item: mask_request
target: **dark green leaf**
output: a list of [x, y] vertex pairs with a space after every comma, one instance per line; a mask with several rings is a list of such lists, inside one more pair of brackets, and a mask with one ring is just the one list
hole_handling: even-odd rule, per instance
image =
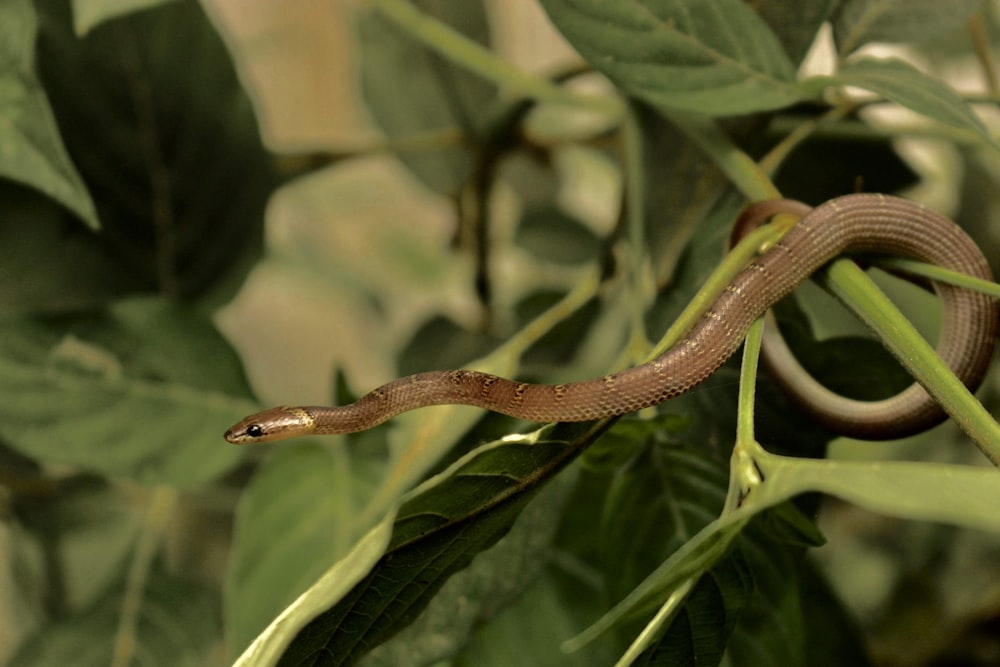
[[567, 264], [577, 264], [594, 260], [599, 250], [599, 241], [592, 231], [573, 218], [553, 207], [530, 211], [521, 219], [516, 241], [543, 260]]
[[701, 451], [659, 444], [650, 446], [614, 478], [603, 508], [603, 516], [598, 528], [603, 552], [606, 587], [612, 600], [621, 600], [668, 556], [717, 517], [725, 499], [727, 478], [723, 460], [714, 458]]
[[808, 80], [804, 85], [808, 88], [831, 84], [863, 88], [913, 111], [950, 126], [971, 132], [985, 140], [989, 140], [989, 134], [982, 122], [954, 89], [938, 79], [923, 73], [904, 61], [895, 59], [856, 58], [844, 64], [833, 77], [824, 77]]
[[97, 306], [144, 287], [143, 281], [133, 274], [122, 271], [116, 259], [99, 234], [83, 227], [75, 217], [54, 201], [36, 192], [9, 182], [0, 182], [0, 247], [5, 248], [5, 259], [0, 264], [0, 314], [75, 311]]
[[195, 1], [177, 2], [101, 24], [81, 40], [73, 33], [67, 0], [39, 3], [42, 18], [38, 49], [38, 68], [70, 154], [95, 201], [103, 225], [102, 242], [113, 259], [114, 268], [129, 283], [139, 282], [143, 292], [157, 292], [187, 299], [207, 299], [215, 304], [230, 297], [260, 253], [264, 208], [276, 183], [269, 156], [262, 148], [253, 110], [239, 83], [227, 50]]
[[733, 551], [702, 576], [665, 634], [646, 651], [634, 664], [640, 666], [661, 665], [665, 667], [697, 666], [713, 667], [719, 663], [742, 611], [750, 598], [754, 586], [750, 572], [738, 551]]
[[127, 476], [144, 483], [164, 483], [187, 487], [212, 479], [234, 465], [243, 453], [221, 439], [222, 430], [255, 408], [237, 358], [204, 316], [187, 309], [152, 300], [121, 303], [108, 313], [86, 317], [22, 318], [0, 323], [0, 390], [6, 398], [0, 405], [0, 434], [13, 448], [45, 462], [67, 464], [110, 475]]
[[951, 0], [944, 2], [937, 0], [843, 0], [838, 7], [833, 23], [834, 35], [840, 54], [845, 55], [871, 42], [905, 42], [926, 40], [965, 26], [970, 16], [984, 6], [981, 0]]
[[[496, 545], [477, 556], [467, 568], [453, 575], [435, 596], [414, 623], [387, 642], [376, 648], [362, 662], [367, 667], [378, 665], [397, 667], [428, 665], [453, 656], [468, 642], [472, 633], [524, 594], [529, 594], [552, 553], [552, 544], [559, 515], [563, 508], [571, 481], [567, 472], [557, 477], [526, 507], [511, 529]], [[559, 649], [551, 638], [547, 637], [548, 650]]]
[[615, 2], [596, 0], [542, 0], [542, 4], [555, 25], [588, 62], [611, 79], [626, 93], [667, 108], [716, 116], [741, 114], [783, 107], [799, 99], [800, 95], [792, 84], [795, 75], [794, 68], [766, 23], [743, 0], [622, 0]]
[[[869, 135], [862, 121], [853, 118], [840, 122], [845, 131], [834, 136], [820, 134], [800, 144], [782, 162], [775, 176], [775, 182], [783, 196], [812, 204], [819, 204], [834, 196], [854, 192], [858, 187], [867, 192], [899, 192], [915, 184], [919, 178], [912, 167], [901, 158], [890, 140], [878, 141], [869, 136], [856, 136], [850, 131], [856, 128]], [[770, 130], [777, 130], [784, 136], [793, 128], [814, 120], [824, 112], [824, 107], [819, 106], [812, 108], [801, 108], [801, 112], [784, 116], [771, 125]]]
[[467, 566], [473, 557], [502, 537], [543, 482], [573, 459], [584, 446], [600, 435], [606, 426], [560, 425], [538, 441], [504, 441], [486, 447], [462, 461], [449, 476], [401, 506], [388, 550], [370, 574], [338, 603], [299, 632], [279, 664], [294, 665], [314, 660], [321, 654], [326, 665], [350, 664], [414, 620], [451, 575]]
[[815, 40], [817, 33], [841, 0], [811, 0], [807, 2], [789, 2], [785, 0], [759, 0], [752, 5], [774, 32], [792, 63], [800, 64]]
[[99, 226], [93, 201], [64, 147], [47, 96], [36, 76], [35, 65], [36, 12], [30, 0], [11, 0], [0, 4], [0, 127], [4, 128], [3, 138], [0, 142], [0, 176], [34, 188], [66, 207], [93, 229]]
[[443, 316], [439, 316], [423, 324], [400, 353], [397, 365], [400, 373], [404, 375], [434, 370], [462, 367], [471, 361], [485, 355], [503, 341], [474, 333]]

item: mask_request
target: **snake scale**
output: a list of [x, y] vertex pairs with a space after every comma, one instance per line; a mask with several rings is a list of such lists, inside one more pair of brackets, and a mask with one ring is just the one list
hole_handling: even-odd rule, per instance
[[[349, 433], [369, 429], [401, 413], [430, 405], [459, 404], [474, 406], [533, 422], [588, 421], [633, 412], [682, 395], [707, 378], [739, 349], [751, 323], [823, 265], [839, 255], [852, 252], [876, 253], [916, 259], [986, 280], [993, 280], [988, 264], [976, 244], [952, 221], [908, 200], [885, 195], [855, 194], [836, 198], [810, 210], [785, 236], [739, 273], [683, 339], [653, 361], [602, 377], [568, 384], [531, 384], [470, 370], [435, 371], [408, 376], [379, 387], [347, 406], [278, 407], [247, 417], [225, 432], [226, 441], [237, 444], [271, 441], [311, 434]], [[802, 388], [793, 377], [786, 387], [813, 416], [842, 434], [870, 439], [896, 438], [921, 431], [945, 419], [945, 414], [921, 386], [915, 384], [896, 396], [882, 401], [863, 402]], [[976, 389], [985, 375], [997, 337], [998, 309], [993, 299], [977, 292], [935, 283], [943, 308], [943, 325], [936, 352], [970, 389]], [[765, 350], [774, 345], [765, 339]]]

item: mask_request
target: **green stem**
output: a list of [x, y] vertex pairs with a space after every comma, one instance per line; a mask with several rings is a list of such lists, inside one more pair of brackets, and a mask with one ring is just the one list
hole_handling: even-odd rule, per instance
[[764, 318], [758, 318], [751, 327], [745, 339], [741, 369], [738, 402], [737, 443], [754, 441], [754, 408], [757, 371], [759, 363], [761, 343], [763, 334]]
[[857, 313], [917, 380], [973, 440], [984, 454], [996, 465], [1000, 466], [1000, 426], [954, 374], [942, 362], [934, 350], [887, 297], [854, 262], [837, 259], [820, 277], [822, 283]]
[[672, 346], [697, 323], [700, 318], [717, 299], [731, 281], [752, 259], [758, 255], [762, 247], [768, 247], [780, 238], [784, 231], [775, 225], [767, 225], [751, 232], [734, 248], [725, 257], [720, 264], [712, 273], [665, 334], [649, 356], [650, 360], [659, 356]]
[[671, 111], [667, 116], [684, 134], [706, 152], [739, 190], [751, 201], [756, 201], [780, 198], [780, 193], [771, 181], [767, 173], [748, 155], [733, 144], [713, 119]]

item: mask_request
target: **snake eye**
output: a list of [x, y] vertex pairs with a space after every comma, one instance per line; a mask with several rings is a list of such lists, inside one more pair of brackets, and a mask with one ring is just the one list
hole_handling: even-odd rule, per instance
[[264, 429], [258, 424], [250, 424], [246, 429], [246, 435], [252, 438], [256, 438], [260, 437], [264, 435]]

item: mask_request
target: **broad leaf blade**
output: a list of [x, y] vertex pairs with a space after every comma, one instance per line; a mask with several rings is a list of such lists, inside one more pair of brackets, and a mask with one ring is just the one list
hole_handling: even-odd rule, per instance
[[327, 665], [350, 664], [414, 620], [451, 575], [467, 566], [475, 555], [500, 540], [542, 483], [562, 468], [607, 427], [605, 422], [594, 425], [560, 425], [546, 435], [498, 441], [471, 454], [400, 507], [389, 548], [373, 570], [343, 599], [304, 628], [294, 640], [279, 664], [294, 665], [322, 656]]
[[[361, 663], [366, 667], [420, 667], [453, 657], [470, 642], [470, 637], [495, 615], [534, 589], [540, 573], [550, 561], [556, 526], [566, 498], [571, 476], [568, 470], [551, 481], [538, 497], [529, 504], [517, 519], [510, 531], [491, 548], [476, 556], [468, 567], [452, 576], [413, 623], [391, 639], [375, 648]], [[547, 642], [549, 649], [557, 648], [549, 636]]]
[[[416, 40], [375, 10], [363, 13], [358, 23], [361, 61], [360, 82], [365, 101], [375, 120], [390, 140], [405, 140], [425, 134], [448, 131], [475, 138], [485, 125], [488, 111], [496, 99], [496, 86], [456, 65]], [[413, 173], [432, 189], [445, 194], [455, 194], [470, 177], [473, 166], [473, 154], [462, 141], [428, 151], [402, 152], [399, 157]], [[437, 0], [416, 0], [415, 4], [431, 16], [481, 44], [488, 43], [489, 29], [486, 13], [481, 0], [465, 0], [461, 2], [441, 2]]]
[[107, 314], [75, 318], [22, 318], [3, 322], [0, 338], [0, 390], [6, 398], [0, 405], [0, 434], [10, 446], [41, 461], [70, 465], [112, 476], [127, 476], [143, 483], [164, 483], [188, 488], [213, 478], [233, 466], [244, 453], [221, 440], [221, 429], [256, 408], [235, 355], [205, 318], [192, 311], [154, 301], [124, 302]]
[[257, 473], [241, 497], [238, 509], [232, 556], [225, 587], [225, 606], [228, 647], [231, 655], [237, 655], [286, 607], [327, 569], [348, 551], [359, 535], [353, 520], [356, 508], [350, 501], [350, 469], [343, 465], [346, 461], [327, 450], [313, 444], [281, 448]]
[[741, 114], [779, 108], [797, 101], [801, 95], [793, 85], [794, 68], [770, 28], [748, 5], [740, 0], [623, 0], [616, 2], [604, 2], [600, 0], [543, 0], [542, 4], [555, 25], [584, 58], [627, 93], [667, 108], [716, 116]]
[[957, 93], [945, 83], [921, 72], [906, 62], [896, 59], [858, 58], [844, 64], [834, 76], [805, 82], [805, 86], [810, 87], [815, 83], [854, 86], [868, 90], [911, 110], [950, 126], [971, 132], [988, 141], [990, 136], [984, 125]]
[[277, 182], [269, 154], [262, 148], [253, 109], [243, 91], [226, 48], [196, 2], [171, 3], [101, 24], [82, 39], [74, 35], [67, 0], [39, 3], [42, 18], [38, 50], [38, 68], [70, 153], [96, 203], [103, 227], [101, 241], [126, 283], [134, 284], [133, 292], [168, 294], [176, 298], [217, 303], [230, 298], [261, 251], [264, 208]]
[[95, 208], [88, 191], [65, 149], [45, 91], [36, 76], [34, 58], [37, 17], [31, 0], [12, 0], [0, 4], [0, 123], [4, 136], [0, 146], [0, 176], [34, 188], [66, 207], [89, 226], [96, 229], [99, 225]]
[[667, 631], [646, 650], [633, 664], [642, 666], [655, 665], [695, 665], [709, 667], [719, 664], [741, 613], [747, 603], [754, 586], [751, 573], [737, 550], [728, 555], [702, 576]]
[[[155, 572], [142, 593], [142, 603], [138, 609], [135, 635], [127, 638], [128, 642], [134, 642], [132, 664], [169, 667], [197, 667], [208, 663], [212, 647], [219, 633], [217, 600], [211, 592], [196, 585]], [[10, 667], [49, 667], [53, 665], [111, 665], [115, 654], [115, 640], [123, 612], [122, 597], [123, 589], [117, 587], [91, 607], [45, 627], [25, 643], [10, 662]]]
[[937, 37], [966, 24], [970, 16], [984, 5], [980, 0], [951, 0], [944, 2], [937, 0], [844, 0], [838, 8], [833, 24], [834, 36], [840, 54], [845, 55], [870, 42], [898, 42], [919, 41]]

